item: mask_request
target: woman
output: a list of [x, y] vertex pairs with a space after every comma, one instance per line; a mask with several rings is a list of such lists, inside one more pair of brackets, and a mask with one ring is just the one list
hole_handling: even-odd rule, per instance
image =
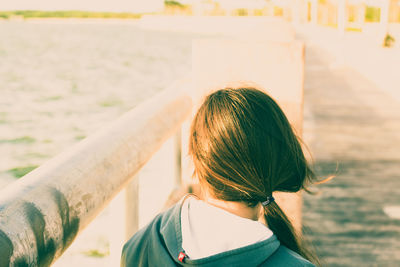
[[311, 261], [318, 264], [317, 260], [301, 243], [288, 219], [275, 201], [272, 194], [276, 191], [296, 192], [302, 189], [315, 178], [307, 163], [298, 140], [283, 112], [272, 98], [257, 89], [249, 88], [231, 89], [227, 88], [215, 92], [208, 96], [198, 111], [191, 125], [189, 147], [189, 152], [194, 164], [194, 176], [198, 179], [202, 192], [201, 200], [192, 196], [186, 197], [178, 204], [158, 216], [149, 224], [133, 236], [124, 247], [121, 266], [293, 266], [314, 266]]

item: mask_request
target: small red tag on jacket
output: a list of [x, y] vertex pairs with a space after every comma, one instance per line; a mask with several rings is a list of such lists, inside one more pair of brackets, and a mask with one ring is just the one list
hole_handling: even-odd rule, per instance
[[178, 258], [179, 261], [182, 262], [183, 262], [186, 256], [187, 255], [183, 252], [180, 252]]

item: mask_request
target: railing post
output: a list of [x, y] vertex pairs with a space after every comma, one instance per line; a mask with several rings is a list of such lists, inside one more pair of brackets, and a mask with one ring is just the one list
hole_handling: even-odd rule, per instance
[[182, 130], [180, 127], [174, 137], [174, 155], [175, 159], [174, 174], [174, 180], [175, 188], [180, 188], [182, 184]]
[[136, 175], [133, 179], [125, 188], [125, 242], [139, 229], [139, 175]]

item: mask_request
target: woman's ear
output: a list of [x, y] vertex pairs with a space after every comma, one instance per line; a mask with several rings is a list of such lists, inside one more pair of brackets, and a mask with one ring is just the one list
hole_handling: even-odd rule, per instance
[[267, 226], [268, 226], [267, 222], [265, 218], [265, 211], [266, 213], [264, 206], [260, 203], [257, 205], [259, 209], [259, 212], [258, 221]]

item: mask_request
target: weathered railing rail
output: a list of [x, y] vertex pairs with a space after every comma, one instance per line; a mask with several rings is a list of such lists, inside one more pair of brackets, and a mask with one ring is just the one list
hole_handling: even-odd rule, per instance
[[166, 139], [174, 134], [190, 113], [192, 106], [192, 99], [185, 91], [174, 86], [129, 112], [103, 130], [79, 143], [74, 147], [49, 161], [2, 191], [0, 197], [0, 267], [7, 266], [47, 266], [54, 262], [72, 242], [79, 232], [86, 227], [107, 204], [131, 179], [161, 146]]

